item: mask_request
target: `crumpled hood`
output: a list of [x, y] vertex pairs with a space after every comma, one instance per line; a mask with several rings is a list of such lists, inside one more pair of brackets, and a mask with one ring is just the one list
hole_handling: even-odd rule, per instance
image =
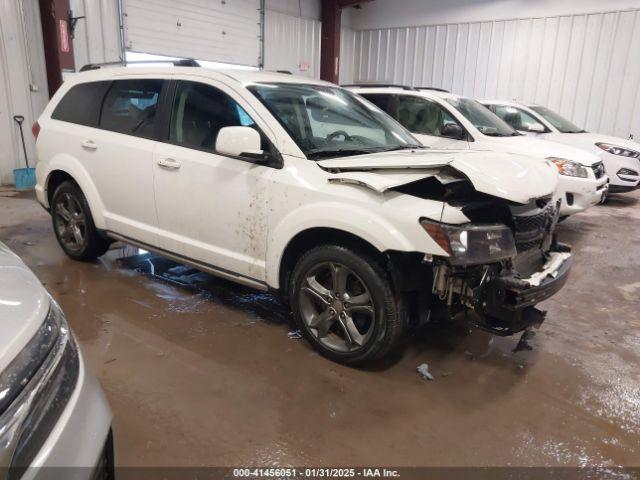
[[439, 150], [405, 150], [396, 152], [386, 152], [320, 161], [317, 163], [323, 168], [329, 170], [334, 174], [329, 178], [329, 182], [355, 183], [364, 185], [381, 193], [391, 188], [425, 178], [437, 175], [444, 166], [452, 167], [466, 176], [471, 182], [476, 190], [489, 195], [524, 204], [533, 199], [551, 195], [556, 188], [558, 178], [557, 169], [548, 162], [538, 158], [499, 152]]
[[49, 298], [44, 288], [36, 277], [22, 261], [7, 246], [0, 242], [0, 372], [4, 369], [33, 336], [44, 320], [48, 311], [50, 303]]
[[591, 152], [592, 148], [587, 150], [556, 141], [533, 138], [524, 135], [513, 137], [498, 137], [487, 139], [487, 148], [494, 149], [505, 152], [528, 155], [544, 158], [551, 157], [555, 157], [562, 158], [578, 162], [585, 166], [590, 167], [601, 160]]

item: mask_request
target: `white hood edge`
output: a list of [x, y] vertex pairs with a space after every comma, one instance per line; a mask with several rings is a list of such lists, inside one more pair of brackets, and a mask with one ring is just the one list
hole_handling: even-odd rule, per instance
[[331, 183], [344, 183], [360, 185], [382, 194], [389, 189], [437, 175], [444, 166], [449, 166], [460, 172], [469, 179], [477, 191], [524, 205], [534, 199], [551, 195], [556, 189], [558, 178], [557, 169], [547, 162], [525, 156], [495, 152], [475, 152], [465, 151], [457, 152], [451, 150], [434, 155], [435, 151], [425, 152], [417, 152], [413, 155], [399, 155], [379, 154], [328, 160], [317, 162], [322, 168], [339, 171], [329, 176], [327, 180]]

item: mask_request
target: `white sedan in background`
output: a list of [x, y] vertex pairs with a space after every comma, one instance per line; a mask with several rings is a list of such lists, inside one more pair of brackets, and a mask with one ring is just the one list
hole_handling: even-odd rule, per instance
[[386, 85], [362, 84], [346, 86], [373, 103], [397, 120], [425, 145], [437, 149], [461, 149], [490, 151], [521, 154], [553, 162], [559, 173], [557, 196], [562, 199], [560, 213], [563, 218], [580, 212], [600, 202], [607, 196], [608, 180], [600, 159], [588, 151], [555, 142], [531, 138], [519, 133], [476, 100], [452, 94], [438, 89]]
[[602, 159], [606, 172], [610, 180], [609, 191], [613, 193], [619, 193], [631, 191], [639, 187], [640, 179], [640, 143], [633, 141], [611, 136], [588, 132], [544, 106], [507, 101], [491, 100], [483, 100], [482, 103], [517, 130], [530, 136], [541, 139], [548, 140], [584, 149], [598, 156]]

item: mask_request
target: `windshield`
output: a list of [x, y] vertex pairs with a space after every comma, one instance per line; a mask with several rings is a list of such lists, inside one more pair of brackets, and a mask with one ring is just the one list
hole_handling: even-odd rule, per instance
[[309, 84], [266, 83], [249, 86], [249, 90], [264, 104], [286, 130], [308, 158], [317, 159], [413, 148], [423, 148], [415, 138], [399, 124], [372, 104], [351, 92], [341, 88]]
[[558, 114], [547, 108], [542, 106], [531, 106], [530, 108], [541, 115], [545, 119], [550, 123], [558, 130], [563, 133], [581, 133], [585, 132], [585, 130], [577, 126], [568, 120], [562, 117]]
[[486, 107], [474, 100], [465, 98], [453, 97], [448, 97], [444, 100], [455, 108], [483, 134], [488, 136], [501, 137], [519, 136], [520, 134]]

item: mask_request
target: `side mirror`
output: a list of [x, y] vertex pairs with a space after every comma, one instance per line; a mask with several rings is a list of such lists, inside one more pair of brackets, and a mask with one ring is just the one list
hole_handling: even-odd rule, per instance
[[457, 140], [463, 140], [465, 133], [462, 127], [455, 123], [448, 123], [440, 127], [440, 132], [441, 136]]
[[527, 130], [528, 132], [537, 133], [543, 133], [545, 132], [545, 128], [542, 124], [538, 123], [534, 123], [527, 126]]
[[223, 127], [218, 133], [215, 146], [216, 152], [227, 155], [234, 156], [240, 156], [266, 160], [265, 153], [261, 148], [261, 140], [260, 135], [255, 129], [245, 126], [231, 126], [229, 127]]

